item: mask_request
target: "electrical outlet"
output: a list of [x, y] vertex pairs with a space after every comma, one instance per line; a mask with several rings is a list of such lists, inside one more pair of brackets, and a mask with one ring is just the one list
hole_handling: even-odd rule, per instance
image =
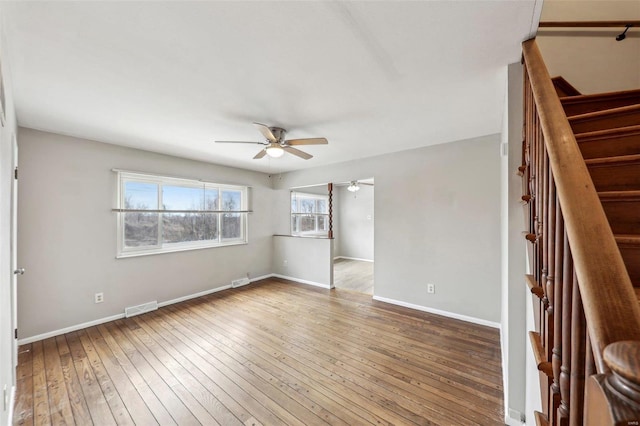
[[100, 293], [95, 293], [94, 299], [96, 304], [101, 303], [104, 301], [104, 295], [101, 291]]
[[434, 294], [435, 292], [435, 284], [433, 284], [429, 283], [428, 285], [427, 283], [427, 293], [430, 294]]

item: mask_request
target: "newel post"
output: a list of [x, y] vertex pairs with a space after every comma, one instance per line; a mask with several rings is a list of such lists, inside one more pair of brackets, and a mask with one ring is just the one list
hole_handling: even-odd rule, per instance
[[329, 239], [333, 239], [333, 207], [332, 201], [333, 189], [333, 183], [328, 183], [328, 222], [329, 220], [328, 227], [328, 237]]
[[592, 376], [587, 382], [585, 416], [586, 424], [602, 426], [607, 425], [623, 426], [640, 425], [640, 341], [621, 341], [609, 345], [604, 349], [603, 357], [607, 367], [611, 370], [609, 373]]

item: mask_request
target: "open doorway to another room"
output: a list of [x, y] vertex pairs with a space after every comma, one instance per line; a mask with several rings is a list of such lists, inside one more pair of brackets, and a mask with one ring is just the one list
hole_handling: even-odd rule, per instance
[[335, 240], [334, 242], [333, 283], [336, 288], [356, 291], [373, 295], [374, 287], [374, 178], [338, 183], [334, 184], [333, 199]]

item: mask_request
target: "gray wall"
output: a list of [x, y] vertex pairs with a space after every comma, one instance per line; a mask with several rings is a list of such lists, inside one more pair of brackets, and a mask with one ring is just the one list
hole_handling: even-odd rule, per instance
[[339, 242], [338, 250], [334, 253], [336, 257], [340, 256], [368, 260], [374, 260], [374, 186], [360, 185], [360, 190], [354, 193], [348, 191], [345, 186], [336, 187], [334, 198], [337, 198], [336, 216], [339, 220], [336, 228], [336, 238]]
[[[230, 284], [231, 280], [249, 275], [255, 277], [271, 273], [273, 220], [271, 213], [273, 191], [268, 175], [188, 160], [107, 144], [21, 128], [19, 132], [20, 159], [19, 240], [19, 261], [29, 272], [21, 281], [18, 294], [20, 339], [122, 313], [125, 307], [153, 300], [161, 302]], [[249, 241], [247, 245], [212, 248], [121, 259], [116, 259], [116, 214], [110, 210], [115, 207], [116, 176], [114, 168], [251, 186], [250, 194]], [[104, 292], [104, 303], [95, 305], [93, 299], [96, 292]]]
[[332, 287], [333, 277], [332, 265], [333, 249], [333, 240], [325, 238], [295, 237], [286, 236], [273, 236], [273, 262], [272, 269], [274, 274], [284, 278], [288, 278], [310, 284], [327, 288]]
[[[560, 28], [550, 28], [538, 31], [536, 39], [551, 76], [562, 76], [584, 94], [634, 89], [640, 88], [640, 39], [637, 35], [637, 29], [630, 29], [625, 40], [621, 42], [616, 41], [615, 37], [624, 30], [624, 26], [617, 28], [600, 29], [586, 28], [571, 30]], [[640, 20], [640, 0], [597, 0], [593, 1], [575, 0], [544, 0], [541, 21], [597, 21], [602, 19], [627, 21]]]
[[[274, 178], [274, 188], [286, 193], [288, 188], [330, 181], [339, 182], [375, 177], [374, 267], [375, 295], [498, 323], [501, 304], [500, 173], [499, 134], [483, 137], [283, 174]], [[289, 217], [276, 213], [276, 229], [287, 229], [281, 218]], [[426, 283], [436, 284], [436, 294], [427, 295]], [[287, 212], [287, 205], [275, 208]]]

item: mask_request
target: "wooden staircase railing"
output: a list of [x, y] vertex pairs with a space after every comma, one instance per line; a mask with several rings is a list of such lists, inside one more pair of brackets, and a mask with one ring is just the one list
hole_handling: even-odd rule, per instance
[[526, 205], [529, 228], [525, 233], [529, 242], [530, 275], [526, 278], [533, 295], [536, 330], [530, 334], [540, 374], [543, 412], [535, 415], [539, 423], [555, 425], [640, 425], [640, 306], [615, 238], [572, 130], [535, 41], [530, 39], [522, 45], [525, 69], [523, 165], [519, 170], [523, 177], [523, 201]]

